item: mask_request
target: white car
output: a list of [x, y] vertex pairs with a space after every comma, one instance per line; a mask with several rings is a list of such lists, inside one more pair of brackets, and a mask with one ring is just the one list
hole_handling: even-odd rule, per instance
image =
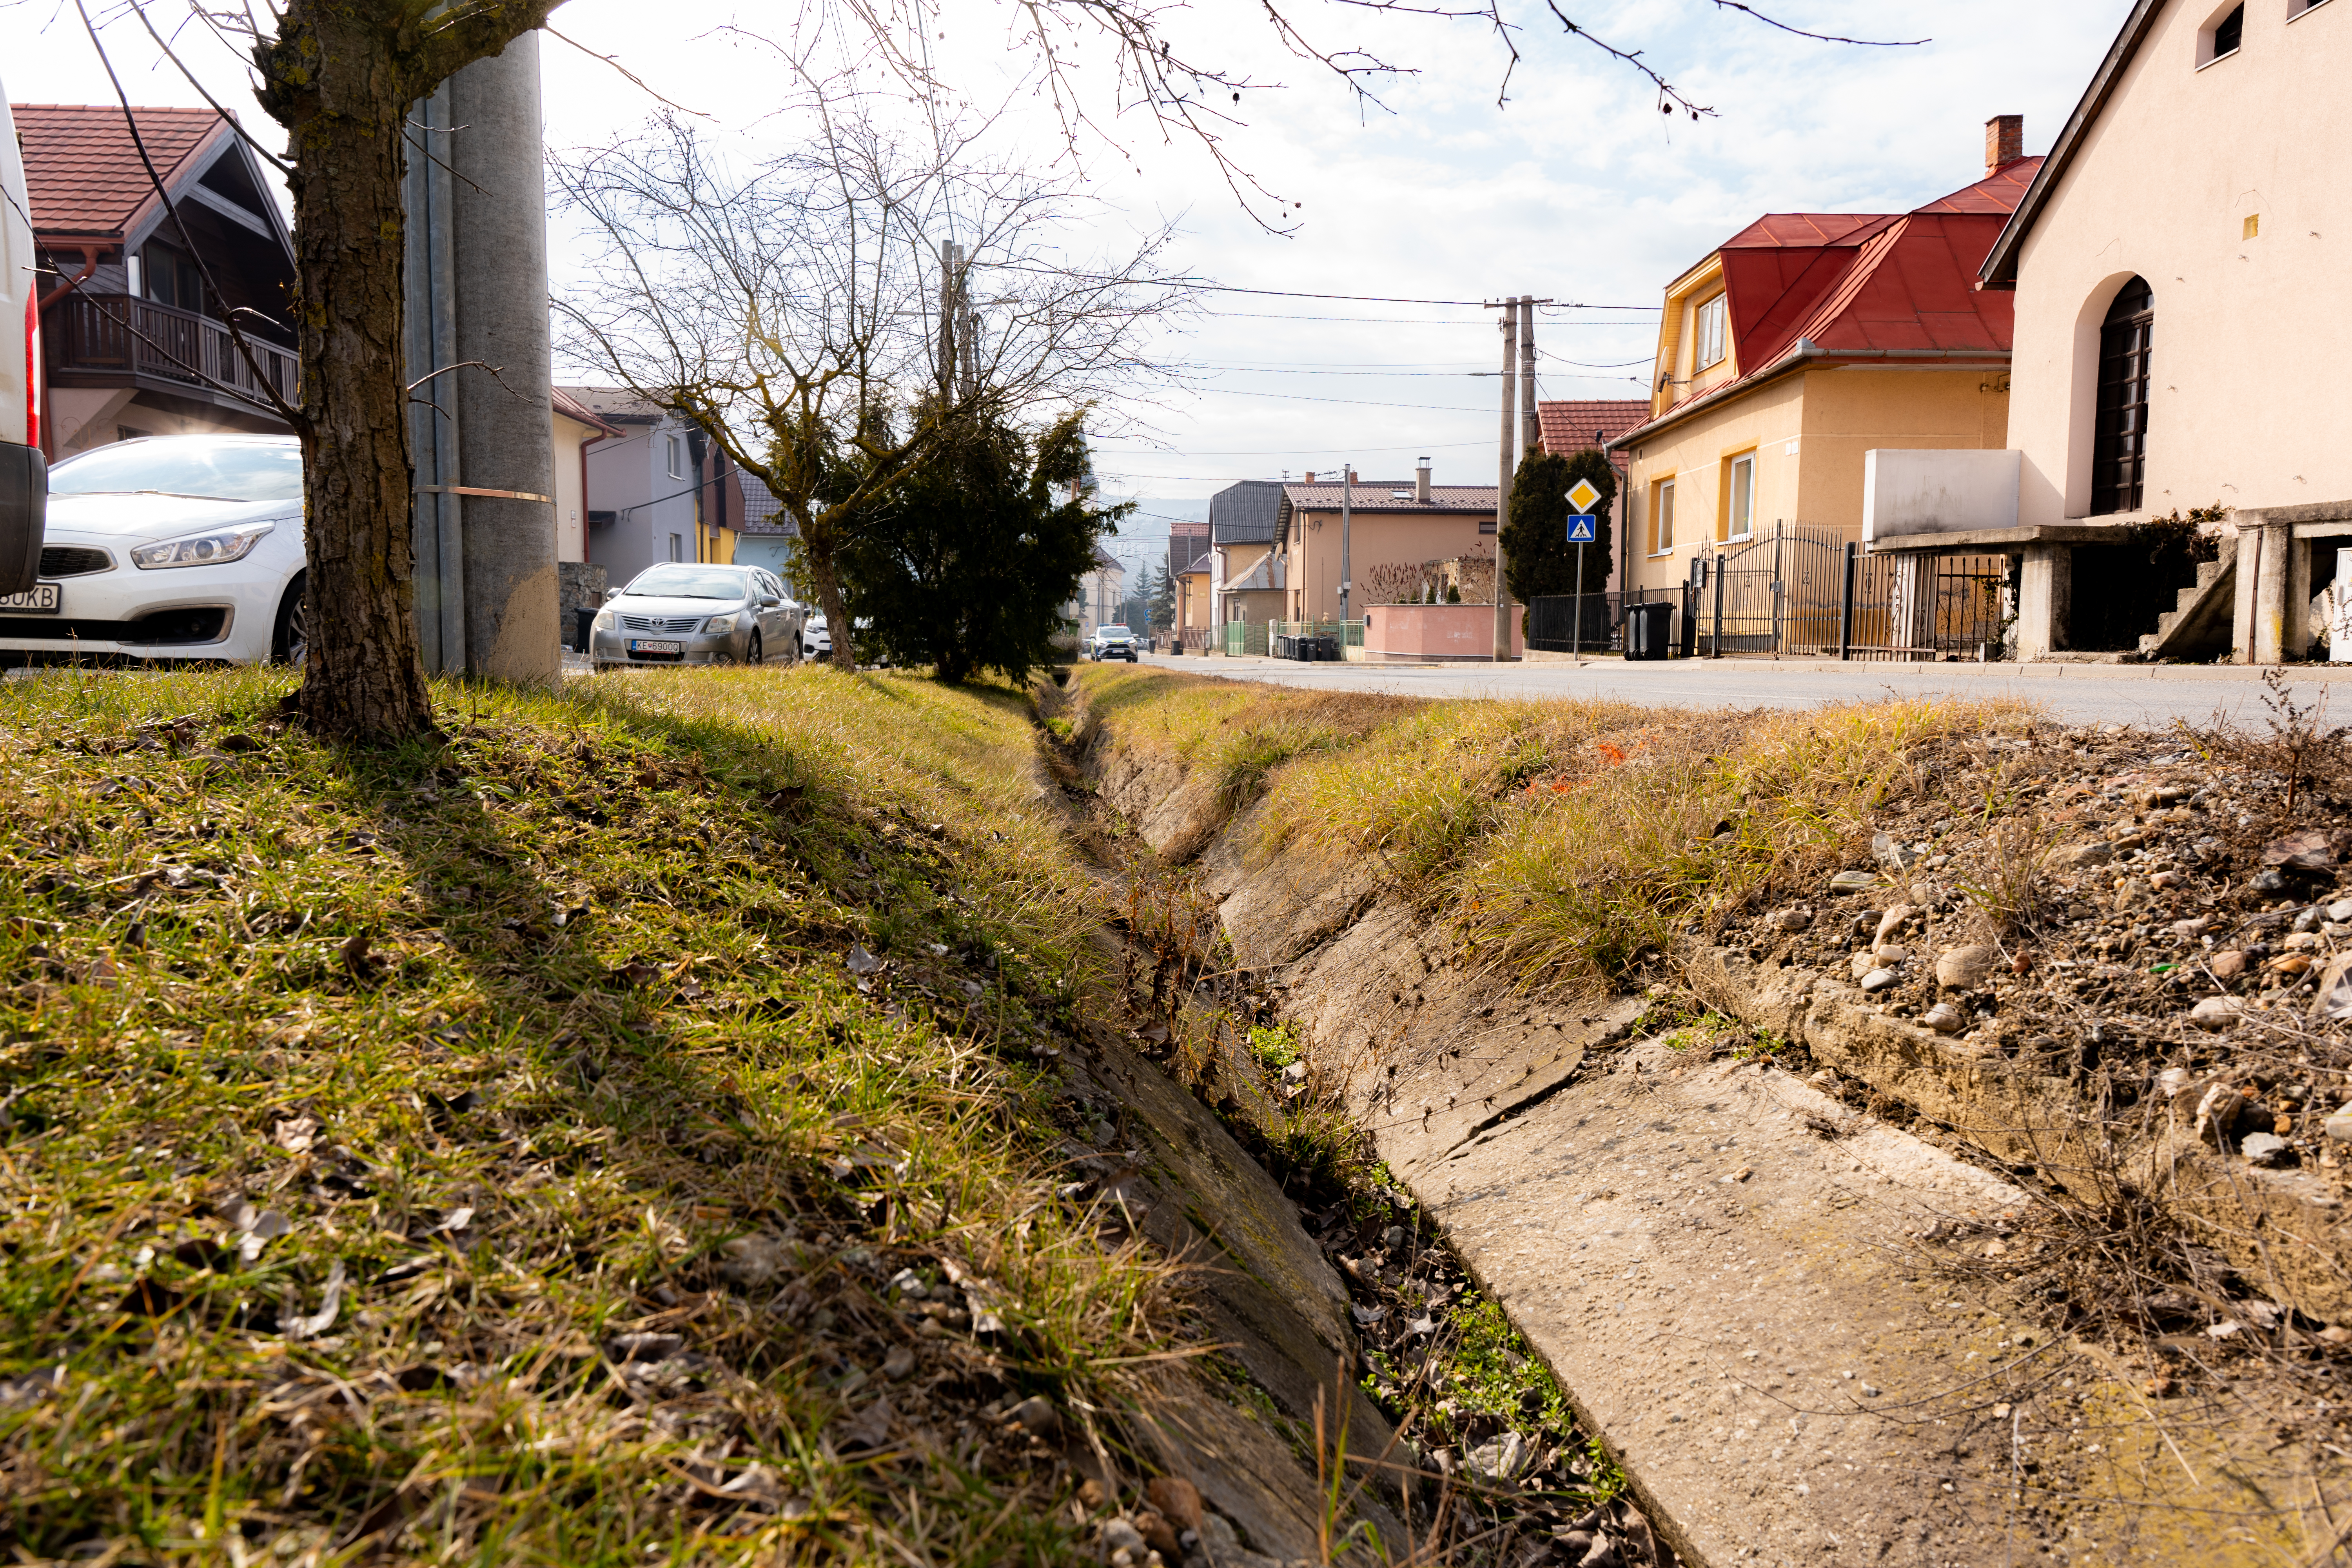
[[0, 662], [25, 663], [68, 658], [299, 662], [304, 650], [302, 473], [299, 443], [291, 437], [207, 435], [132, 438], [68, 458], [49, 470], [47, 515], [37, 582], [30, 591], [0, 597]]
[[808, 615], [803, 626], [801, 637], [802, 658], [813, 660], [831, 658], [833, 645], [827, 618], [823, 611], [813, 609]]

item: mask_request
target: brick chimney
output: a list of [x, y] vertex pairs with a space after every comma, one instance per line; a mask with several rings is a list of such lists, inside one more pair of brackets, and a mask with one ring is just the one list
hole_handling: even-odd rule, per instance
[[1310, 485], [1316, 482], [1316, 472], [1312, 470], [1306, 470], [1303, 477], [1304, 482]]
[[1985, 123], [1985, 151], [1986, 174], [1990, 176], [2003, 167], [2023, 157], [2023, 116], [2019, 113], [1995, 116]]
[[1415, 473], [1415, 495], [1418, 501], [1427, 503], [1432, 500], [1432, 470], [1430, 458], [1424, 455], [1418, 459]]

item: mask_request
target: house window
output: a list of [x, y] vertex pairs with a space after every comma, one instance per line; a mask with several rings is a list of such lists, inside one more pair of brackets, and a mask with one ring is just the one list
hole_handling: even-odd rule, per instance
[[1726, 541], [1747, 540], [1753, 533], [1755, 454], [1751, 452], [1728, 459], [1725, 488], [1725, 511], [1720, 537]]
[[2145, 280], [2136, 276], [2122, 288], [2109, 309], [2101, 330], [2091, 512], [2100, 514], [2136, 511], [2141, 508], [2145, 473], [2152, 330], [2152, 290]]
[[1664, 554], [1674, 548], [1675, 481], [1669, 479], [1654, 485], [1653, 494], [1651, 554]]
[[2289, 10], [2288, 20], [2292, 21], [2326, 3], [2328, 0], [2291, 0]]
[[671, 479], [684, 479], [682, 450], [683, 444], [679, 436], [673, 434], [666, 437], [667, 472]]
[[1719, 293], [1694, 309], [1693, 372], [1696, 375], [1724, 359], [1727, 348], [1726, 327], [1726, 295]]
[[2242, 3], [2231, 5], [2216, 15], [2200, 35], [2199, 64], [2200, 68], [2236, 53], [2242, 47], [2244, 18], [2244, 6]]
[[683, 552], [683, 535], [673, 531], [668, 536], [669, 557], [670, 562], [682, 562], [685, 558]]

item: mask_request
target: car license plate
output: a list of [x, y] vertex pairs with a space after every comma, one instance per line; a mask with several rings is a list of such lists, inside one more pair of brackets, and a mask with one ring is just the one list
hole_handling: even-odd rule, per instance
[[682, 652], [682, 643], [673, 640], [656, 640], [633, 639], [630, 644], [631, 652], [667, 654], [678, 654]]
[[34, 614], [58, 614], [61, 612], [61, 585], [54, 583], [39, 583], [33, 589], [21, 593], [0, 596], [0, 613]]

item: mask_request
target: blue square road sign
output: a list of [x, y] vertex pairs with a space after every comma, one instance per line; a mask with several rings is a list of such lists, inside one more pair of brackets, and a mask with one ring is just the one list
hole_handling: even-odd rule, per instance
[[1567, 542], [1592, 542], [1596, 541], [1595, 516], [1591, 514], [1574, 514], [1567, 518]]

